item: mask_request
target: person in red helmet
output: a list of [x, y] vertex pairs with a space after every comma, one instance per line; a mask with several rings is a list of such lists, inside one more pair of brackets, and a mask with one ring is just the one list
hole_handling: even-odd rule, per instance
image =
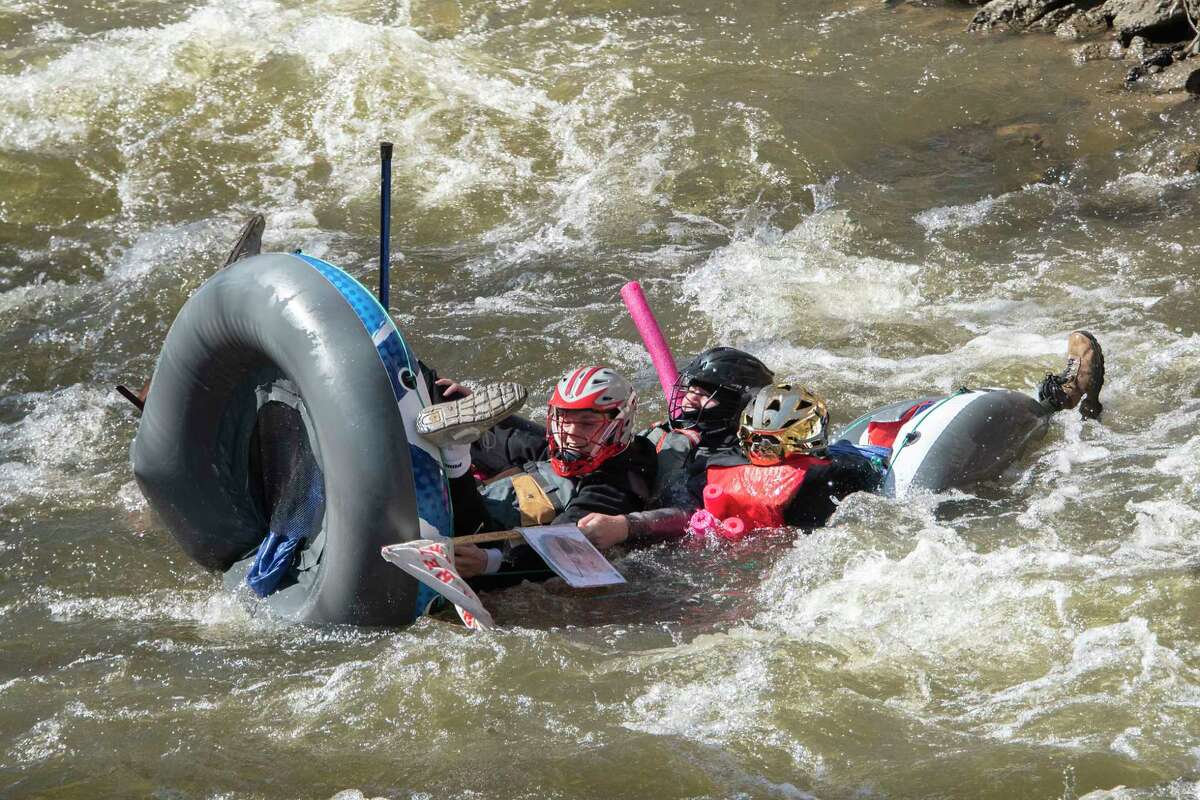
[[[470, 441], [483, 433], [471, 414], [438, 413], [457, 422], [443, 425], [418, 423], [418, 430], [442, 448], [455, 514], [455, 528], [457, 535], [535, 525], [576, 523], [590, 513], [624, 514], [645, 509], [650, 498], [657, 463], [653, 445], [634, 436], [633, 419], [637, 403], [636, 393], [627, 379], [605, 366], [590, 366], [569, 371], [556, 384], [546, 408], [546, 456], [506, 470], [480, 486], [470, 472]], [[528, 579], [544, 579], [553, 574], [530, 547], [520, 544], [505, 552], [500, 547], [456, 546], [455, 560], [461, 574], [477, 589], [498, 588]], [[486, 408], [489, 386], [458, 402]]]
[[636, 393], [627, 380], [609, 368], [594, 366], [575, 370], [563, 377], [554, 388], [547, 409], [547, 441], [549, 462], [559, 477], [570, 478], [585, 475], [595, 471], [606, 461], [624, 451], [633, 440], [633, 414], [636, 408]]

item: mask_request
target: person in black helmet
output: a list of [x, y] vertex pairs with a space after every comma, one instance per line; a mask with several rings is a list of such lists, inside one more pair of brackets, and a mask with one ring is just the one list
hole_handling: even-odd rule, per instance
[[709, 460], [730, 455], [737, 451], [737, 434], [740, 414], [758, 388], [774, 383], [774, 373], [752, 354], [732, 347], [715, 347], [701, 353], [680, 371], [668, 402], [668, 419], [638, 434], [654, 444], [658, 455], [657, 476], [651, 510], [623, 515], [589, 514], [578, 522], [579, 529], [600, 548], [622, 543], [645, 543], [684, 536], [692, 512], [701, 507]]

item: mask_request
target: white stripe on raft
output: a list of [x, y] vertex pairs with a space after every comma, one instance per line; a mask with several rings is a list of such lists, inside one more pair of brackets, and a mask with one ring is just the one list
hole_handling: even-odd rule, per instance
[[[900, 428], [895, 440], [892, 461], [883, 489], [884, 494], [900, 497], [905, 496], [934, 444], [958, 415], [972, 403], [985, 396], [986, 391], [972, 391], [935, 402], [930, 408], [916, 415]], [[915, 440], [906, 445], [907, 436], [915, 430], [919, 434]]]

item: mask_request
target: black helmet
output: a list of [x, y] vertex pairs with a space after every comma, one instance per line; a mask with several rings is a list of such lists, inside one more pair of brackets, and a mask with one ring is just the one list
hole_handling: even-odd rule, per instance
[[[737, 428], [739, 415], [756, 389], [774, 382], [774, 373], [752, 354], [730, 347], [715, 347], [701, 353], [680, 371], [669, 400], [668, 414], [672, 429], [696, 429], [705, 439], [735, 435]], [[706, 390], [716, 403], [711, 407], [688, 409], [683, 406], [690, 387], [698, 387]]]

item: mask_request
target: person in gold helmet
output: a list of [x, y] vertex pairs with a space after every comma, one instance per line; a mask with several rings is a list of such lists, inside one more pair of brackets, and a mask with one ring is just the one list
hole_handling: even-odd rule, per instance
[[741, 457], [708, 464], [708, 487], [718, 487], [722, 516], [735, 516], [742, 520], [748, 530], [789, 526], [808, 530], [825, 525], [840, 500], [854, 492], [875, 490], [883, 478], [882, 464], [848, 442], [828, 443], [829, 414], [823, 398], [799, 385], [777, 384], [761, 388], [742, 414], [738, 431]]

